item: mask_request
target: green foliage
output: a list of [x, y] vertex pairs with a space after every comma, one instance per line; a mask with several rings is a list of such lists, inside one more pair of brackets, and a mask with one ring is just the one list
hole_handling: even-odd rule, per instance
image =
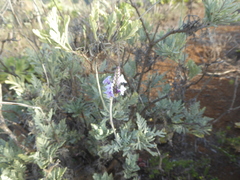
[[10, 89], [12, 89], [17, 93], [15, 94], [20, 95], [24, 92], [25, 86], [25, 84], [23, 80], [15, 76], [11, 75], [9, 75], [7, 80], [5, 80], [5, 81], [6, 84], [10, 84], [11, 85]]
[[23, 57], [19, 58], [9, 57], [11, 58], [5, 58], [2, 60], [2, 64], [0, 65], [1, 69], [3, 72], [0, 73], [0, 77], [1, 77], [0, 81], [3, 82], [7, 79], [8, 76], [12, 76], [8, 74], [11, 73], [16, 76], [24, 82], [29, 82], [31, 78], [31, 73], [35, 72], [34, 71], [34, 69], [27, 60], [27, 57]]
[[49, 43], [54, 44], [56, 48], [61, 48], [67, 51], [71, 51], [71, 47], [68, 42], [68, 26], [70, 19], [70, 17], [68, 16], [64, 17], [64, 19], [60, 18], [59, 17], [57, 14], [57, 8], [55, 7], [53, 7], [51, 12], [48, 16], [47, 18], [47, 22], [49, 26], [49, 29], [44, 31], [40, 31], [36, 29], [33, 29], [33, 32], [43, 41]]
[[93, 176], [93, 179], [96, 180], [113, 180], [113, 178], [112, 174], [108, 175], [105, 171], [103, 175], [99, 174], [96, 174], [96, 172]]
[[228, 138], [226, 139], [229, 144], [237, 151], [235, 152], [240, 152], [240, 136], [233, 138]]
[[215, 149], [219, 151], [218, 152], [223, 154], [224, 155], [229, 158], [229, 159], [232, 163], [236, 163], [237, 166], [237, 155], [236, 155], [230, 151], [228, 146], [226, 147], [214, 146]]
[[193, 104], [188, 108], [180, 101], [173, 101], [169, 99], [165, 99], [156, 103], [156, 111], [160, 112], [159, 113], [159, 116], [162, 116], [164, 112], [166, 112], [165, 116], [167, 116], [165, 118], [170, 120], [170, 124], [169, 124], [172, 128], [173, 130], [179, 133], [190, 133], [195, 135], [199, 137], [204, 137], [204, 134], [208, 134], [211, 130], [211, 125], [207, 123], [212, 119], [207, 117], [203, 117], [203, 114], [205, 109], [204, 108], [200, 110], [200, 104], [197, 102]]
[[9, 141], [7, 142], [1, 139], [0, 140], [0, 155], [1, 153], [0, 160], [0, 165], [1, 179], [15, 179], [24, 180], [25, 178], [26, 165], [23, 162], [23, 161], [17, 156], [23, 152], [20, 148], [19, 148], [11, 141]]
[[34, 74], [34, 69], [27, 59], [27, 57], [23, 57], [19, 58], [9, 57], [11, 58], [6, 58], [2, 60], [2, 62], [0, 66], [2, 70], [2, 71], [0, 74], [0, 82], [5, 82], [5, 83], [10, 85], [10, 89], [12, 89], [19, 95], [24, 92], [25, 83], [29, 83], [31, 80], [31, 76], [33, 72]]
[[[112, 141], [112, 143], [103, 147], [102, 148], [102, 152], [112, 154], [121, 150], [123, 150], [123, 154], [124, 156], [128, 154], [130, 150], [145, 150], [155, 156], [159, 154], [156, 153], [151, 150], [152, 148], [156, 148], [156, 144], [154, 144], [155, 137], [162, 137], [164, 136], [164, 132], [158, 130], [152, 129], [152, 130], [147, 126], [146, 121], [144, 118], [142, 118], [138, 113], [136, 122], [137, 124], [137, 129], [132, 129], [131, 126], [133, 126], [131, 122], [128, 123], [121, 128], [120, 127], [119, 140], [118, 142]], [[99, 132], [102, 133], [102, 131]]]
[[240, 5], [239, 3], [234, 0], [207, 0], [203, 1], [206, 10], [205, 14], [204, 21], [206, 24], [212, 25], [227, 24], [239, 21], [240, 19], [240, 17], [237, 11], [239, 9]]
[[[128, 3], [122, 3], [118, 6], [111, 8], [107, 2], [103, 1], [97, 1], [93, 6], [90, 15], [88, 24], [83, 24], [83, 34], [86, 35], [82, 37], [82, 42], [81, 47], [84, 47], [84, 49], [89, 51], [90, 55], [94, 56], [102, 51], [106, 52], [107, 51], [119, 52], [122, 47], [121, 43], [125, 43], [125, 41], [130, 39], [134, 37], [140, 26], [139, 20], [131, 20], [133, 16], [134, 10]], [[86, 27], [90, 25], [90, 29]]]
[[132, 177], [136, 177], [137, 175], [137, 173], [136, 172], [141, 169], [139, 167], [136, 163], [138, 159], [138, 155], [136, 154], [130, 154], [130, 152], [127, 156], [125, 163], [123, 166], [124, 170], [124, 178], [128, 179]]
[[[233, 137], [227, 137], [227, 133], [232, 130], [231, 128], [227, 128], [226, 131], [224, 131], [222, 130], [217, 132], [216, 135], [218, 144], [214, 146], [216, 149], [228, 157], [233, 163], [237, 163], [237, 157], [233, 151], [233, 150], [238, 153], [240, 150], [240, 138], [239, 136]], [[237, 164], [235, 165], [239, 166]]]
[[36, 131], [39, 131], [40, 135], [43, 134], [44, 134], [44, 136], [52, 140], [54, 140], [58, 142], [58, 143], [67, 141], [69, 143], [73, 143], [81, 137], [76, 133], [78, 132], [70, 131], [72, 132], [67, 132], [68, 130], [65, 120], [62, 120], [58, 123], [53, 123], [52, 120], [52, 116], [53, 112], [51, 109], [48, 115], [42, 114], [40, 111], [36, 110], [36, 113], [34, 119], [34, 129], [35, 127]]
[[[184, 56], [183, 49], [184, 45], [185, 47], [186, 41], [186, 34], [182, 33], [177, 33], [179, 34], [175, 34], [168, 37], [163, 41], [160, 41], [157, 45], [156, 53], [166, 58], [168, 58], [177, 62], [180, 60], [178, 59], [183, 59], [183, 54]], [[160, 38], [164, 33], [166, 32], [161, 32], [160, 34]]]
[[[15, 122], [18, 123], [21, 119], [22, 118], [18, 115], [21, 115], [21, 113], [25, 112], [26, 109], [22, 107], [16, 105], [12, 105], [10, 106], [3, 106], [2, 109], [2, 113], [4, 117], [5, 118], [11, 121], [11, 122]], [[12, 113], [13, 112], [15, 113]]]
[[142, 118], [138, 113], [137, 115], [137, 121], [138, 131], [136, 132], [137, 142], [134, 146], [135, 148], [140, 150], [144, 149], [148, 151], [151, 154], [157, 156], [158, 154], [151, 151], [151, 148], [154, 148], [156, 145], [152, 142], [154, 141], [154, 137], [163, 137], [165, 133], [161, 131], [153, 129], [152, 131], [147, 125], [146, 120]]
[[[16, 62], [11, 58], [4, 60], [3, 73], [5, 83], [10, 85], [10, 89], [15, 89], [14, 100], [19, 105], [24, 105], [28, 109], [22, 112], [22, 120], [20, 125], [28, 134], [23, 140], [15, 144], [11, 140], [7, 141], [1, 140], [0, 153], [2, 179], [26, 179], [26, 172], [33, 172], [30, 167], [34, 167], [38, 170], [34, 177], [40, 179], [65, 179], [65, 173], [77, 167], [89, 165], [95, 168], [95, 172], [99, 172], [106, 168], [108, 162], [114, 159], [118, 161], [121, 171], [116, 173], [123, 178], [137, 178], [140, 168], [137, 162], [141, 153], [145, 153], [153, 158], [162, 157], [159, 150], [158, 140], [162, 138], [166, 141], [171, 141], [174, 133], [191, 134], [202, 138], [211, 131], [210, 118], [204, 116], [205, 108], [201, 108], [199, 102], [187, 103], [185, 98], [175, 98], [175, 95], [184, 94], [186, 85], [201, 72], [201, 68], [192, 61], [187, 59], [184, 49], [187, 37], [193, 32], [182, 28], [182, 21], [175, 31], [169, 30], [160, 32], [149, 22], [145, 22], [135, 5], [130, 2], [109, 3], [105, 1], [93, 1], [87, 18], [83, 11], [78, 13], [85, 18], [80, 24], [79, 36], [80, 40], [80, 47], [73, 47], [70, 37], [74, 36], [68, 30], [70, 22], [69, 16], [60, 14], [54, 6], [49, 13], [44, 30], [32, 30], [42, 42], [38, 52], [34, 52], [30, 49], [27, 50], [27, 55]], [[205, 24], [216, 25], [220, 23], [229, 23], [238, 18], [234, 11], [236, 10], [232, 1], [204, 1], [206, 8]], [[120, 67], [120, 72], [126, 80], [125, 86], [127, 90], [123, 96], [119, 96], [109, 99], [104, 92], [103, 81], [106, 77], [114, 74], [116, 67]], [[179, 68], [175, 79], [180, 80], [171, 84], [167, 81], [164, 73], [160, 74], [154, 67], [159, 61], [171, 59]], [[176, 166], [183, 169], [190, 168], [191, 177], [197, 178], [201, 177], [194, 170], [193, 160], [180, 160], [174, 161], [165, 158], [163, 164], [166, 172], [173, 171]], [[98, 173], [91, 172], [90, 176], [96, 180], [105, 179], [114, 180], [115, 176], [106, 172]], [[119, 77], [113, 76], [116, 85], [110, 88], [115, 90]], [[31, 151], [25, 151], [24, 146], [31, 147]], [[218, 2], [222, 3], [222, 7], [215, 4]], [[9, 120], [13, 121], [14, 117], [9, 116]], [[184, 90], [177, 90], [177, 85]], [[154, 122], [147, 121], [151, 118]], [[80, 159], [76, 162], [72, 159]]]
[[129, 61], [124, 65], [123, 69], [124, 67], [124, 72], [125, 72], [127, 77], [132, 79], [134, 76], [136, 72], [136, 62], [134, 61]]
[[[99, 36], [101, 34], [106, 34], [106, 39], [107, 37], [108, 42], [116, 41], [122, 41], [126, 40], [130, 38], [135, 34], [139, 27], [139, 22], [137, 21], [132, 21], [131, 18], [134, 12], [134, 10], [129, 4], [125, 3], [120, 4], [120, 6], [115, 8], [111, 13], [107, 13], [106, 9], [110, 6], [106, 4], [108, 3], [104, 3], [104, 8], [101, 8], [100, 3], [101, 2], [97, 2], [94, 6], [90, 15], [89, 22], [90, 23], [92, 32], [96, 41], [100, 41]], [[100, 27], [97, 25], [102, 23], [100, 22], [103, 21], [104, 25], [104, 29], [108, 31], [106, 32], [97, 33]]]
[[196, 64], [193, 60], [189, 60], [186, 64], [187, 68], [188, 68], [189, 74], [188, 75], [190, 79], [191, 79], [197, 75], [201, 73], [201, 68], [198, 66]]
[[[191, 159], [175, 159], [173, 160], [167, 156], [168, 157], [163, 158], [162, 163], [161, 165], [164, 170], [165, 171], [159, 171], [161, 170], [155, 168], [159, 165], [159, 158], [151, 158], [149, 161], [150, 166], [149, 171], [149, 178], [152, 179], [159, 177], [159, 175], [164, 174], [166, 178], [167, 177], [171, 174], [176, 174], [172, 176], [174, 179], [179, 178], [183, 178], [184, 180], [186, 176], [184, 174], [188, 174], [188, 178], [199, 179], [213, 179], [213, 177], [209, 175], [210, 161], [208, 158], [204, 158], [196, 160], [195, 161]], [[200, 172], [199, 174], [199, 169], [204, 169], [201, 174]], [[177, 172], [182, 172], [178, 174], [177, 173]]]

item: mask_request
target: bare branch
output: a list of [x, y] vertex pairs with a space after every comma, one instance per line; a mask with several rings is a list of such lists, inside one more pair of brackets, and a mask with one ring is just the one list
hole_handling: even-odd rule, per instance
[[42, 112], [43, 112], [41, 108], [42, 107], [33, 106], [21, 103], [12, 102], [8, 102], [0, 101], [0, 107], [2, 104], [9, 105], [16, 105], [29, 108], [38, 109]]
[[237, 91], [238, 87], [238, 75], [235, 80], [235, 84], [233, 98], [229, 109], [223, 113], [217, 118], [212, 121], [212, 123], [215, 123], [219, 120], [224, 116], [227, 114], [228, 114], [233, 111], [240, 109], [240, 106], [238, 106], [234, 108], [233, 108], [236, 98]]
[[232, 102], [230, 108], [231, 109], [233, 109], [234, 104], [236, 99], [236, 97], [238, 86], [238, 75], [235, 80], [235, 84], [233, 97]]
[[193, 29], [195, 30], [192, 30], [188, 28], [179, 28], [175, 30], [174, 29], [168, 32], [160, 38], [154, 41], [153, 44], [154, 45], [155, 45], [159, 42], [163, 40], [169, 36], [173, 34], [181, 33], [185, 33], [196, 32], [201, 29], [208, 27], [210, 25], [202, 25], [196, 28]]
[[17, 22], [17, 23], [21, 28], [22, 26], [22, 25], [15, 12], [12, 5], [11, 0], [8, 0], [8, 3], [10, 7], [12, 13], [14, 17]]
[[138, 16], [142, 24], [144, 31], [149, 42], [149, 43], [153, 40], [151, 40], [149, 35], [147, 31], [147, 29], [141, 15], [140, 16], [140, 12], [139, 12], [137, 7], [136, 6], [132, 1], [133, 0], [130, 0], [131, 6], [135, 9]]
[[17, 41], [16, 38], [8, 38], [6, 39], [1, 41], [2, 45], [1, 44], [0, 56], [3, 52], [4, 46], [6, 42]]

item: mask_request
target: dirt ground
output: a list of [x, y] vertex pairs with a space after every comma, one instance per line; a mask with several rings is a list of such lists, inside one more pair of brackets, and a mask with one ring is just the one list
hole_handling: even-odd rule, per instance
[[[238, 49], [240, 49], [240, 25], [234, 25], [230, 26], [221, 26], [217, 28], [213, 28], [207, 31], [198, 32], [196, 37], [189, 40], [186, 48], [189, 58], [193, 60], [200, 65], [207, 63], [211, 64], [207, 71], [207, 75], [198, 83], [192, 86], [187, 90], [185, 95], [187, 100], [193, 99], [201, 102], [201, 106], [206, 108], [205, 115], [209, 117], [213, 118], [213, 129], [210, 135], [206, 136], [206, 140], [200, 140], [197, 138], [189, 138], [190, 144], [194, 144], [196, 153], [197, 151], [199, 156], [211, 158], [211, 170], [210, 172], [213, 177], [216, 177], [220, 180], [240, 180], [240, 151], [225, 144], [217, 143], [222, 138], [217, 135], [223, 132], [227, 132], [223, 138], [236, 137], [240, 137], [240, 129], [235, 128], [235, 123], [240, 121], [240, 101], [240, 90], [238, 86], [239, 80], [239, 75], [240, 61]], [[167, 70], [170, 77], [172, 71], [175, 71], [175, 66], [170, 62], [160, 62], [158, 65], [158, 69], [163, 72]], [[219, 145], [223, 149], [230, 149], [231, 153], [238, 158], [238, 162], [235, 163], [231, 162], [229, 157], [214, 147]], [[192, 149], [189, 145], [188, 154]], [[196, 78], [197, 80], [200, 76]]]
[[[188, 59], [194, 60], [198, 65], [202, 65], [205, 63], [210, 64], [207, 71], [207, 75], [198, 83], [192, 86], [187, 90], [185, 95], [187, 100], [193, 99], [199, 101], [202, 107], [206, 107], [205, 115], [209, 117], [213, 118], [213, 129], [210, 135], [206, 136], [206, 139], [202, 140], [190, 137], [186, 139], [190, 141], [187, 152], [194, 150], [200, 155], [211, 159], [210, 163], [211, 169], [210, 173], [212, 177], [216, 177], [220, 180], [240, 180], [240, 148], [232, 147], [228, 143], [223, 143], [225, 138], [235, 138], [240, 136], [240, 129], [236, 128], [235, 123], [240, 121], [240, 89], [239, 85], [240, 59], [240, 36], [240, 24], [231, 25], [220, 26], [216, 28], [212, 28], [205, 30], [198, 31], [195, 36], [191, 37], [188, 41], [186, 48], [186, 52], [188, 55]], [[168, 71], [171, 77], [171, 72], [176, 70], [172, 62], [162, 62], [158, 64], [158, 69], [163, 72]], [[202, 18], [204, 15], [204, 8], [194, 3], [189, 9], [189, 13], [192, 14], [197, 15]], [[230, 154], [237, 158], [234, 163], [230, 159], [229, 154], [221, 152], [216, 146], [229, 150]], [[191, 145], [196, 147], [191, 149]], [[220, 135], [222, 132], [223, 136]], [[200, 76], [196, 78], [197, 80]]]
[[[204, 62], [223, 61], [223, 63], [216, 65], [212, 68], [210, 66], [210, 72], [216, 72], [217, 75], [211, 75], [206, 77], [198, 84], [191, 87], [187, 92], [186, 97], [191, 98], [197, 96], [197, 100], [201, 101], [201, 106], [206, 108], [205, 115], [209, 117], [214, 118], [212, 134], [207, 139], [211, 145], [216, 139], [215, 133], [226, 130], [228, 127], [227, 134], [228, 137], [240, 137], [240, 130], [235, 128], [234, 125], [236, 122], [240, 122], [240, 108], [232, 111], [227, 111], [231, 108], [240, 107], [240, 89], [237, 87], [239, 82], [238, 75], [239, 77], [239, 54], [235, 51], [239, 48], [240, 34], [239, 34], [240, 26], [223, 26], [211, 30], [214, 34], [215, 41], [209, 43], [193, 42], [189, 42], [189, 46], [187, 47], [187, 51], [191, 59], [200, 64]], [[214, 157], [212, 161], [212, 166], [215, 172], [212, 173], [221, 180], [234, 180], [240, 179], [240, 162], [238, 162], [238, 166], [230, 162], [229, 158], [224, 157], [220, 157], [212, 151], [206, 148], [202, 148], [202, 151], [209, 154], [209, 156]], [[239, 156], [240, 154], [235, 149], [236, 156]]]

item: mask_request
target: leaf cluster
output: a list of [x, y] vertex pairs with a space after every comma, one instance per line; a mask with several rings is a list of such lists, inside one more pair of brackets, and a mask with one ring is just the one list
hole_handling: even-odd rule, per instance
[[204, 21], [206, 24], [215, 25], [220, 25], [232, 23], [239, 21], [240, 19], [239, 13], [237, 12], [239, 8], [239, 3], [234, 0], [207, 0], [203, 1], [206, 11], [204, 19]]

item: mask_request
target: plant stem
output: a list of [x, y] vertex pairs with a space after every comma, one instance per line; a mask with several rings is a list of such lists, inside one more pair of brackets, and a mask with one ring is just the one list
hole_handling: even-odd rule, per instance
[[100, 86], [98, 73], [97, 66], [96, 68], [96, 79], [98, 87], [98, 92], [99, 90], [100, 97], [105, 110], [109, 110], [106, 108], [105, 101], [103, 99], [102, 95], [101, 86]]
[[112, 127], [113, 131], [116, 141], [118, 141], [116, 132], [113, 121], [112, 112], [113, 98], [112, 96], [110, 99], [110, 111], [109, 109], [110, 117], [110, 123]]

